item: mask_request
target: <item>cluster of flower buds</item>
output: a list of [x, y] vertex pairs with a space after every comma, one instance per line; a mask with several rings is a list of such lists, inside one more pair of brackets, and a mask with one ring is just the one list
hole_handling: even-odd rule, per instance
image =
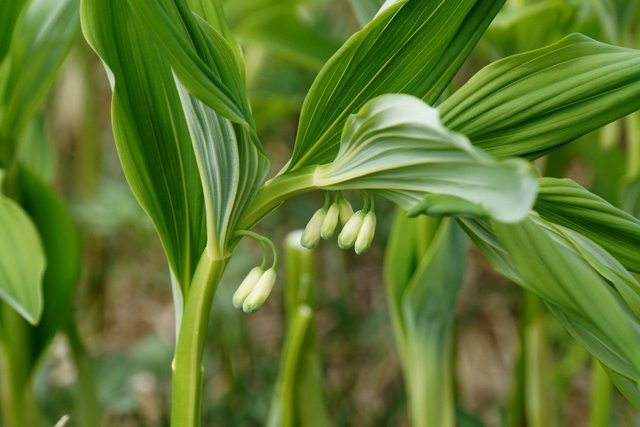
[[262, 306], [270, 294], [276, 280], [276, 273], [274, 267], [270, 268], [265, 271], [262, 267], [254, 267], [249, 273], [240, 285], [233, 296], [232, 302], [235, 308], [240, 309], [247, 313], [252, 313]]
[[[233, 296], [232, 301], [235, 308], [240, 309], [247, 313], [252, 313], [259, 309], [265, 302], [269, 296], [274, 286], [276, 278], [277, 252], [273, 242], [266, 238], [250, 231], [239, 231], [236, 235], [250, 237], [258, 241], [261, 245], [263, 249], [263, 260], [261, 265], [252, 269], [241, 283]], [[270, 268], [266, 269], [267, 261], [267, 244], [273, 252], [273, 262]]]
[[316, 211], [308, 223], [301, 237], [301, 245], [309, 250], [316, 247], [321, 239], [328, 239], [334, 234], [339, 219], [343, 226], [338, 238], [338, 244], [341, 249], [355, 249], [356, 254], [361, 254], [368, 250], [374, 238], [376, 225], [376, 216], [373, 209], [365, 209], [354, 212], [349, 202], [340, 194], [329, 207], [325, 206]]

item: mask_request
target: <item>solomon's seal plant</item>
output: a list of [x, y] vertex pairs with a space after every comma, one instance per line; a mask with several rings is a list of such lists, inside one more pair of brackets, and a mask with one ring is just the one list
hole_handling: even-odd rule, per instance
[[[361, 253], [370, 246], [375, 230], [374, 198], [387, 198], [411, 215], [454, 216], [498, 270], [542, 298], [575, 336], [602, 361], [625, 395], [640, 406], [639, 285], [627, 269], [637, 271], [637, 264], [623, 254], [638, 253], [640, 238], [625, 239], [624, 250], [611, 249], [611, 231], [602, 215], [625, 218], [616, 231], [637, 237], [640, 223], [568, 182], [555, 187], [580, 193], [575, 197], [557, 197], [552, 204], [537, 198], [539, 188], [548, 188], [529, 161], [602, 125], [640, 108], [640, 53], [574, 35], [548, 47], [507, 58], [488, 66], [436, 108], [434, 106], [505, 0], [389, 0], [363, 29], [352, 36], [323, 67], [306, 97], [291, 158], [281, 173], [263, 183], [270, 165], [255, 127], [245, 86], [243, 54], [225, 21], [220, 0], [82, 0], [82, 26], [86, 37], [105, 63], [113, 91], [112, 108], [113, 132], [130, 187], [154, 223], [165, 250], [172, 274], [177, 322], [172, 405], [172, 426], [200, 426], [203, 341], [216, 286], [241, 237], [250, 236], [268, 245], [268, 239], [250, 231], [267, 214], [292, 197], [315, 189], [327, 192], [325, 205], [314, 214], [301, 237], [301, 245], [311, 248], [343, 226], [337, 237], [339, 246]], [[276, 281], [274, 268], [265, 263], [249, 272], [234, 296], [233, 304], [250, 313], [262, 304]], [[342, 191], [357, 190], [362, 194], [363, 208], [354, 213]], [[439, 232], [433, 251], [447, 250], [450, 245], [443, 241], [454, 231]], [[591, 222], [588, 233], [581, 233], [587, 220]]]

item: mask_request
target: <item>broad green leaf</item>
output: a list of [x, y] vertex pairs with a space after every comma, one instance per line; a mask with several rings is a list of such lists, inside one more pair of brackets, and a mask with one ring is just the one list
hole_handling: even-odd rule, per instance
[[453, 355], [455, 302], [462, 283], [467, 252], [467, 242], [463, 233], [450, 219], [440, 221], [423, 216], [410, 220], [401, 212], [397, 212], [385, 258], [385, 276], [390, 307], [394, 322], [394, 328], [402, 362], [412, 418], [414, 425], [455, 426], [455, 406], [453, 388]]
[[538, 157], [556, 147], [566, 143], [640, 108], [640, 51], [600, 43], [581, 35], [572, 35], [547, 47], [500, 60], [484, 68], [440, 106], [443, 121], [449, 128], [467, 135], [475, 145], [498, 157], [515, 156]]
[[45, 256], [38, 231], [29, 217], [20, 206], [8, 198], [0, 195], [0, 249], [0, 298], [6, 302], [30, 323], [36, 325], [41, 317], [43, 308], [42, 281], [46, 263]]
[[353, 35], [327, 63], [314, 82], [304, 102], [293, 154], [287, 170], [293, 170], [309, 165], [329, 162], [335, 158], [338, 148], [341, 132], [349, 115], [355, 113], [369, 100], [386, 93], [405, 93], [425, 99], [429, 103], [434, 103], [446, 87], [505, 0], [405, 0], [393, 3], [360, 31]]
[[132, 12], [127, 0], [100, 1], [94, 0], [82, 0], [82, 18], [83, 30], [87, 39], [102, 58], [108, 68], [113, 90], [112, 117], [115, 140], [125, 174], [134, 194], [155, 225], [166, 253], [172, 271], [184, 292], [205, 247], [206, 236], [205, 232], [204, 200], [196, 160], [190, 140], [189, 132], [172, 72], [162, 51], [158, 50], [156, 40], [148, 36], [149, 31]]
[[43, 296], [45, 302], [41, 320], [33, 331], [33, 342], [35, 347], [31, 353], [34, 363], [48, 346], [56, 333], [73, 318], [73, 296], [79, 279], [81, 259], [80, 236], [68, 209], [60, 198], [35, 174], [24, 168], [19, 171], [18, 181], [20, 186], [21, 204], [32, 220], [40, 235], [47, 262], [42, 283]]
[[0, 3], [0, 64], [2, 63], [9, 49], [11, 42], [15, 25], [18, 18], [28, 1], [26, 0], [6, 0]]
[[450, 131], [441, 124], [437, 110], [430, 107], [421, 100], [408, 95], [385, 95], [371, 101], [363, 107], [359, 113], [350, 117], [345, 126], [338, 156], [332, 163], [318, 166], [313, 174], [314, 184], [320, 188], [334, 190], [370, 190], [392, 201], [412, 214], [451, 215], [489, 216], [500, 221], [515, 222], [524, 218], [533, 204], [538, 183], [533, 169], [526, 161], [513, 159], [499, 162], [473, 147], [464, 136]]
[[632, 271], [640, 272], [640, 221], [627, 213], [617, 208], [570, 180], [562, 179], [542, 178], [540, 182], [540, 187], [535, 208], [543, 218], [576, 231], [598, 244], [614, 256], [623, 266]]
[[223, 35], [201, 18], [194, 14], [189, 7], [186, 0], [161, 0], [141, 1], [127, 0], [130, 9], [139, 20], [147, 25], [148, 36], [154, 43], [155, 48], [169, 63], [182, 84], [195, 96], [211, 107], [214, 111], [235, 122], [252, 125], [252, 120], [243, 80], [238, 63], [237, 52]]
[[640, 338], [640, 286], [630, 274], [605, 251], [579, 234], [532, 216], [519, 224], [503, 224], [493, 223], [493, 229], [498, 239], [504, 246], [511, 262], [520, 275], [520, 284], [543, 299], [554, 313], [580, 342], [609, 368], [637, 384], [640, 382], [640, 348], [637, 343]]
[[268, 169], [269, 162], [265, 154], [257, 149], [259, 145], [251, 142], [251, 135], [243, 125], [235, 125], [189, 94], [183, 86], [178, 87], [200, 173], [206, 209], [207, 237], [207, 247], [210, 254], [214, 259], [224, 259], [230, 255], [227, 251], [229, 241], [236, 226], [240, 216], [252, 201]]
[[13, 158], [17, 140], [39, 106], [56, 78], [57, 72], [79, 33], [79, 0], [32, 0], [16, 26], [16, 35], [13, 39], [0, 83], [0, 121], [0, 161], [7, 162]]

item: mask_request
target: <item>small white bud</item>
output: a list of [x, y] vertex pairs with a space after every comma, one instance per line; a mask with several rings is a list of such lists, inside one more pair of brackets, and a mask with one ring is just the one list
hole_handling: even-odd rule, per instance
[[302, 235], [301, 240], [301, 245], [307, 249], [311, 249], [315, 248], [318, 244], [320, 240], [321, 234], [321, 227], [325, 218], [327, 211], [325, 208], [320, 208], [322, 209], [317, 210], [309, 221]]
[[362, 224], [365, 215], [363, 211], [359, 210], [351, 216], [351, 217], [348, 221], [344, 226], [341, 232], [338, 237], [338, 244], [341, 249], [351, 249], [355, 242]]
[[376, 224], [376, 216], [374, 212], [370, 211], [365, 216], [358, 234], [357, 238], [355, 242], [355, 252], [359, 255], [363, 253], [369, 249], [373, 240], [375, 234]]
[[339, 209], [339, 213], [340, 221], [343, 226], [349, 221], [354, 214], [353, 209], [349, 201], [342, 197], [338, 202]]
[[262, 274], [249, 295], [245, 300], [242, 307], [244, 312], [249, 313], [254, 312], [262, 306], [270, 294], [276, 280], [276, 273], [274, 268], [270, 268]]
[[260, 277], [263, 275], [264, 271], [261, 267], [254, 267], [248, 274], [239, 286], [233, 296], [232, 300], [234, 308], [240, 309], [243, 305], [248, 296], [254, 288]]
[[320, 233], [321, 237], [326, 240], [330, 238], [334, 233], [337, 226], [338, 221], [339, 217], [339, 207], [337, 203], [333, 203], [329, 208], [325, 216], [321, 226]]

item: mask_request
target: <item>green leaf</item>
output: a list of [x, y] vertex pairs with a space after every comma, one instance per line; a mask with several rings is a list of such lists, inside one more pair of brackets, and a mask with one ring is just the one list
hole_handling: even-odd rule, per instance
[[207, 104], [218, 113], [235, 122], [252, 125], [252, 119], [241, 72], [238, 61], [237, 52], [223, 35], [205, 21], [193, 13], [185, 0], [166, 0], [136, 1], [130, 0], [126, 2], [139, 21], [146, 24], [149, 38], [155, 42], [154, 46], [170, 64], [173, 71], [189, 92]]
[[204, 201], [198, 169], [182, 107], [172, 72], [167, 64], [165, 55], [157, 47], [157, 41], [147, 36], [149, 32], [132, 13], [127, 0], [100, 1], [94, 0], [82, 0], [82, 23], [85, 36], [107, 65], [113, 86], [112, 117], [115, 140], [125, 174], [134, 194], [155, 225], [166, 253], [172, 271], [184, 292], [205, 247], [206, 236], [205, 231]]
[[332, 163], [318, 166], [314, 173], [314, 184], [320, 188], [334, 190], [370, 190], [392, 201], [412, 214], [489, 216], [501, 221], [517, 222], [526, 216], [533, 203], [538, 185], [533, 168], [525, 161], [514, 159], [498, 162], [473, 147], [463, 135], [452, 133], [440, 123], [438, 112], [419, 99], [406, 95], [384, 95], [371, 101], [356, 115], [351, 116], [345, 126], [338, 156]]
[[467, 135], [475, 145], [498, 157], [516, 156], [539, 157], [548, 151], [583, 135], [640, 108], [640, 52], [600, 43], [581, 35], [571, 35], [557, 43], [541, 49], [509, 57], [487, 66], [440, 106], [443, 122], [450, 128]]
[[79, 0], [32, 0], [16, 26], [16, 35], [13, 39], [8, 56], [7, 67], [3, 69], [0, 92], [0, 139], [2, 143], [0, 149], [0, 161], [7, 162], [13, 158], [16, 143], [22, 132], [38, 108], [55, 80], [58, 71], [79, 33]]
[[393, 3], [360, 31], [352, 36], [327, 63], [314, 82], [303, 105], [295, 147], [288, 169], [294, 170], [307, 165], [331, 162], [337, 153], [341, 131], [349, 115], [356, 112], [369, 100], [386, 93], [404, 93], [423, 98], [429, 103], [434, 103], [446, 87], [505, 0], [405, 0]]
[[423, 216], [410, 220], [401, 212], [397, 212], [385, 258], [385, 276], [390, 309], [393, 316], [395, 332], [404, 373], [411, 414], [414, 424], [441, 426], [455, 426], [455, 403], [453, 389], [453, 344], [455, 339], [454, 320], [455, 304], [462, 282], [467, 252], [467, 241], [460, 229], [449, 218], [441, 221]]
[[34, 361], [44, 352], [57, 332], [71, 320], [73, 315], [73, 297], [79, 279], [81, 260], [80, 236], [67, 206], [37, 175], [23, 168], [19, 170], [18, 181], [20, 187], [21, 205], [31, 218], [40, 235], [47, 262], [43, 278], [43, 295], [45, 303], [40, 322], [33, 330], [34, 337], [33, 342], [35, 347], [31, 354]]
[[0, 64], [2, 63], [10, 47], [15, 25], [18, 18], [27, 3], [27, 0], [11, 0], [7, 1], [3, 1], [0, 5]]
[[258, 189], [268, 170], [269, 162], [263, 151], [256, 148], [261, 145], [251, 142], [251, 133], [243, 126], [234, 124], [188, 93], [184, 87], [179, 86], [179, 92], [189, 128], [194, 151], [197, 159], [205, 199], [207, 231], [207, 248], [213, 259], [224, 259], [230, 255], [227, 251], [229, 241], [240, 217], [244, 211], [253, 200]]
[[38, 232], [32, 221], [20, 206], [10, 199], [0, 195], [0, 249], [0, 298], [6, 302], [30, 323], [35, 324], [39, 322], [43, 309], [42, 280], [45, 268], [45, 256]]
[[542, 298], [570, 332], [593, 354], [612, 370], [636, 384], [640, 383], [640, 348], [636, 345], [640, 337], [640, 285], [617, 261], [601, 248], [581, 235], [533, 216], [518, 224], [492, 224], [495, 233], [521, 277], [519, 284]]
[[632, 216], [610, 204], [569, 179], [562, 179], [542, 178], [540, 182], [540, 187], [535, 208], [543, 218], [576, 231], [598, 244], [616, 258], [623, 266], [632, 271], [640, 272], [640, 221]]

